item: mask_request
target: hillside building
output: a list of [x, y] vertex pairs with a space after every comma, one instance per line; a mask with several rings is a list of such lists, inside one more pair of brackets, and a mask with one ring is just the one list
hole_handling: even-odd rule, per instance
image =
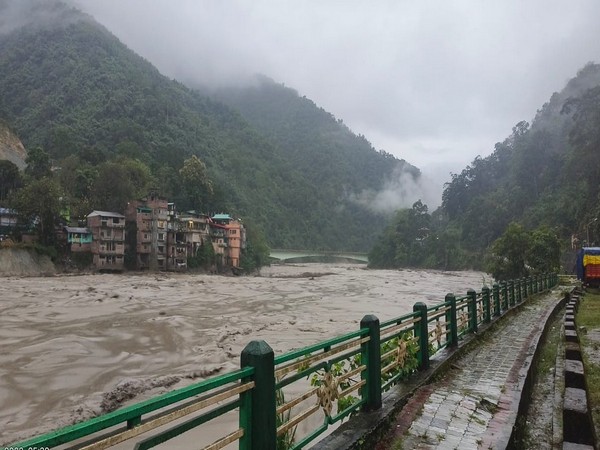
[[68, 250], [73, 253], [80, 253], [91, 252], [91, 248], [93, 240], [92, 233], [88, 228], [82, 227], [75, 227], [65, 226], [64, 231], [66, 234], [66, 242]]
[[215, 253], [220, 260], [221, 265], [237, 268], [240, 264], [241, 251], [245, 246], [245, 229], [239, 220], [233, 218], [228, 214], [216, 214], [211, 219], [210, 227], [212, 241]]
[[96, 269], [100, 270], [121, 271], [124, 267], [125, 241], [125, 216], [119, 213], [102, 211], [94, 211], [87, 216], [87, 227], [92, 235], [91, 250], [93, 257], [93, 264]]
[[167, 240], [169, 213], [169, 205], [167, 200], [152, 193], [146, 198], [128, 203], [125, 214], [128, 232], [127, 251], [133, 261], [136, 270], [149, 270], [154, 271], [167, 269]]

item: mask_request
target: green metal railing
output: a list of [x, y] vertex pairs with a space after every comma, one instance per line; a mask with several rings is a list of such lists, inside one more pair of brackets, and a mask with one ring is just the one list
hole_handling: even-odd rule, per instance
[[[263, 341], [251, 341], [241, 353], [241, 370], [206, 380], [59, 430], [8, 446], [15, 448], [50, 448], [77, 441], [78, 448], [102, 449], [139, 436], [135, 449], [149, 449], [234, 410], [238, 418], [238, 428], [205, 446], [204, 450], [215, 450], [237, 442], [240, 450], [269, 450], [277, 448], [300, 449], [314, 440], [331, 426], [360, 411], [381, 409], [383, 393], [416, 371], [429, 368], [430, 358], [443, 349], [457, 347], [461, 337], [496, 319], [532, 295], [546, 290], [558, 283], [557, 274], [544, 274], [527, 278], [494, 284], [491, 289], [485, 285], [479, 293], [469, 288], [465, 296], [446, 295], [444, 302], [431, 306], [416, 302], [411, 313], [380, 323], [378, 317], [365, 315], [356, 331], [275, 357], [272, 348]], [[304, 422], [302, 433], [297, 427]], [[79, 441], [89, 439], [83, 444]]]

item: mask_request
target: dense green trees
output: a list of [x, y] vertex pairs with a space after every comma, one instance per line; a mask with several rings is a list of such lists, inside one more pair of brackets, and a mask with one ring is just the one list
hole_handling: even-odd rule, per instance
[[20, 223], [24, 226], [34, 224], [41, 243], [47, 246], [52, 246], [56, 243], [54, 230], [54, 226], [58, 221], [62, 207], [61, 202], [61, 195], [62, 191], [58, 182], [54, 179], [50, 177], [43, 177], [43, 178], [31, 180], [25, 187], [15, 192], [12, 198], [11, 205], [18, 211]]
[[526, 231], [523, 226], [516, 223], [511, 223], [501, 237], [496, 240], [491, 247], [491, 252], [488, 259], [487, 270], [498, 280], [516, 279], [535, 274], [560, 270], [560, 242], [555, 233], [544, 227], [535, 230], [531, 232]]
[[519, 277], [529, 273], [554, 270], [560, 267], [561, 250], [569, 252], [571, 235], [576, 235], [582, 243], [591, 229], [590, 241], [598, 241], [600, 217], [600, 164], [600, 65], [589, 63], [559, 93], [555, 93], [537, 113], [531, 125], [525, 121], [517, 123], [508, 138], [496, 145], [493, 153], [485, 158], [479, 157], [458, 174], [453, 174], [443, 193], [442, 208], [434, 213], [442, 220], [432, 220], [429, 234], [422, 241], [414, 233], [410, 210], [397, 213], [395, 225], [387, 229], [371, 252], [371, 265], [386, 267], [418, 266], [439, 267], [468, 267], [486, 269], [485, 256], [489, 254], [487, 267], [496, 277], [505, 278]]
[[250, 273], [257, 269], [270, 264], [270, 250], [266, 242], [264, 233], [259, 230], [253, 225], [246, 224], [246, 247], [242, 252], [240, 263], [240, 268], [244, 270], [246, 273]]
[[22, 177], [17, 166], [13, 163], [7, 160], [0, 160], [0, 202], [6, 202], [10, 193], [21, 187], [22, 183]]
[[[201, 94], [163, 76], [150, 64], [127, 48], [106, 30], [88, 17], [70, 11], [64, 23], [19, 29], [0, 35], [0, 116], [10, 124], [28, 149], [43, 148], [53, 166], [60, 169], [58, 177], [74, 210], [79, 216], [89, 207], [121, 210], [127, 195], [135, 195], [150, 186], [174, 201], [181, 210], [194, 209], [207, 212], [224, 209], [249, 220], [265, 230], [269, 245], [276, 247], [351, 250], [367, 250], [388, 219], [351, 200], [353, 196], [365, 190], [377, 191], [396, 168], [404, 167], [418, 177], [416, 169], [386, 153], [375, 151], [363, 137], [355, 135], [333, 116], [293, 91], [269, 81], [257, 91], [251, 88], [231, 91], [240, 101], [232, 106], [240, 109], [241, 114], [222, 102], [228, 95]], [[190, 184], [185, 166], [194, 158], [204, 164], [201, 177]], [[110, 186], [117, 192], [113, 199], [108, 196]]]
[[369, 266], [375, 268], [420, 267], [425, 267], [449, 270], [468, 267], [466, 252], [461, 249], [459, 236], [461, 232], [452, 226], [438, 213], [429, 215], [427, 206], [419, 200], [413, 204], [412, 208], [398, 211], [395, 218], [380, 237], [369, 254]]
[[185, 160], [183, 166], [179, 171], [180, 176], [178, 179], [185, 197], [185, 203], [192, 209], [197, 211], [210, 210], [212, 205], [212, 197], [214, 193], [212, 182], [208, 175], [206, 165], [194, 154], [191, 158]]

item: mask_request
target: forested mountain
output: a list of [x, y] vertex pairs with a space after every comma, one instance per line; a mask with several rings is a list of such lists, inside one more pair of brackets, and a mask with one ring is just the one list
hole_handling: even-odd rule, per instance
[[[511, 135], [501, 143], [497, 143], [492, 154], [484, 158], [478, 157], [459, 174], [454, 174], [443, 192], [443, 203], [440, 210], [431, 215], [418, 204], [407, 212], [400, 213], [392, 225], [380, 239], [372, 255], [376, 265], [389, 266], [408, 264], [410, 259], [404, 256], [410, 246], [413, 264], [452, 268], [469, 266], [483, 268], [484, 255], [494, 253], [492, 244], [509, 230], [513, 230], [515, 236], [528, 230], [536, 237], [556, 236], [562, 243], [563, 249], [569, 248], [573, 234], [582, 243], [587, 239], [598, 244], [600, 239], [600, 65], [589, 63], [538, 111], [531, 124], [525, 121], [516, 124]], [[412, 233], [418, 240], [418, 245], [414, 244], [414, 238], [406, 242], [403, 237], [407, 236], [404, 215], [416, 216], [425, 225]], [[508, 227], [512, 222], [519, 226]], [[527, 249], [521, 248], [522, 255]]]
[[402, 160], [398, 162], [394, 156], [383, 151], [374, 154], [372, 145], [361, 135], [357, 136], [338, 119], [305, 97], [300, 97], [296, 91], [264, 76], [255, 76], [255, 82], [245, 87], [221, 89], [208, 95], [229, 105], [241, 113], [247, 121], [280, 148], [288, 161], [301, 172], [313, 184], [335, 195], [339, 192], [340, 185], [348, 192], [359, 192], [374, 188], [374, 180], [383, 175], [391, 177], [391, 169], [410, 173], [415, 177], [419, 176], [419, 170]]
[[[134, 53], [90, 17], [57, 2], [27, 2], [37, 9], [23, 27], [0, 26], [0, 116], [18, 135], [28, 150], [39, 148], [51, 157], [62, 198], [67, 198], [75, 215], [86, 214], [91, 208], [122, 210], [126, 201], [152, 188], [174, 201], [180, 209], [192, 208], [207, 212], [227, 210], [261, 228], [271, 247], [367, 250], [384, 224], [384, 220], [374, 220], [373, 213], [350, 199], [366, 189], [376, 191], [401, 167], [406, 166], [415, 177], [420, 176], [418, 170], [387, 154], [375, 151], [364, 138], [355, 136], [342, 123], [297, 94], [271, 83], [257, 97], [243, 99], [238, 91], [218, 98], [231, 101], [229, 106], [163, 76], [150, 63]], [[0, 17], [9, 17], [4, 13], [10, 2], [0, 1]], [[249, 114], [254, 106], [260, 114]], [[44, 17], [39, 21], [31, 20], [34, 16]], [[267, 105], [276, 106], [267, 113]]]

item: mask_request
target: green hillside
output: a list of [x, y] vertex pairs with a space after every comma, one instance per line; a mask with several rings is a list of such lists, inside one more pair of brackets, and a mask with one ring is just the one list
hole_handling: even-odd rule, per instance
[[[77, 216], [92, 208], [122, 209], [129, 195], [140, 195], [152, 187], [176, 202], [180, 209], [193, 208], [209, 212], [226, 210], [242, 217], [263, 231], [272, 247], [363, 251], [369, 248], [386, 221], [349, 199], [365, 189], [379, 190], [386, 178], [405, 163], [387, 154], [375, 151], [364, 138], [355, 136], [341, 123], [306, 99], [300, 99], [293, 91], [275, 88], [264, 101], [255, 102], [264, 112], [269, 104], [278, 106], [263, 117], [267, 122], [276, 117], [286, 118], [269, 125], [252, 119], [240, 102], [241, 115], [233, 108], [163, 76], [150, 63], [127, 48], [114, 36], [90, 17], [57, 3], [41, 2], [35, 7], [51, 9], [53, 20], [30, 24], [0, 36], [0, 116], [17, 134], [28, 150], [39, 147], [50, 155], [64, 197], [68, 198]], [[195, 154], [207, 167], [196, 178], [180, 174], [183, 163]], [[8, 2], [0, 2], [0, 17], [7, 6]]]
[[[492, 154], [484, 158], [478, 157], [460, 173], [454, 175], [443, 191], [443, 203], [440, 210], [431, 215], [418, 205], [411, 210], [400, 212], [394, 222], [380, 238], [372, 253], [372, 260], [377, 266], [424, 265], [445, 268], [484, 267], [484, 257], [500, 247], [491, 245], [508, 231], [514, 237], [523, 232], [531, 232], [533, 238], [555, 236], [562, 244], [563, 251], [571, 248], [571, 237], [575, 236], [581, 244], [589, 238], [590, 243], [600, 244], [600, 65], [589, 63], [559, 92], [553, 94], [548, 102], [538, 110], [531, 124], [525, 121], [516, 124], [511, 135], [496, 146]], [[406, 224], [416, 220], [422, 224], [419, 230]], [[571, 270], [572, 263], [563, 259], [564, 270]], [[525, 255], [526, 249], [522, 248], [516, 252]], [[414, 237], [407, 241], [406, 236]]]

